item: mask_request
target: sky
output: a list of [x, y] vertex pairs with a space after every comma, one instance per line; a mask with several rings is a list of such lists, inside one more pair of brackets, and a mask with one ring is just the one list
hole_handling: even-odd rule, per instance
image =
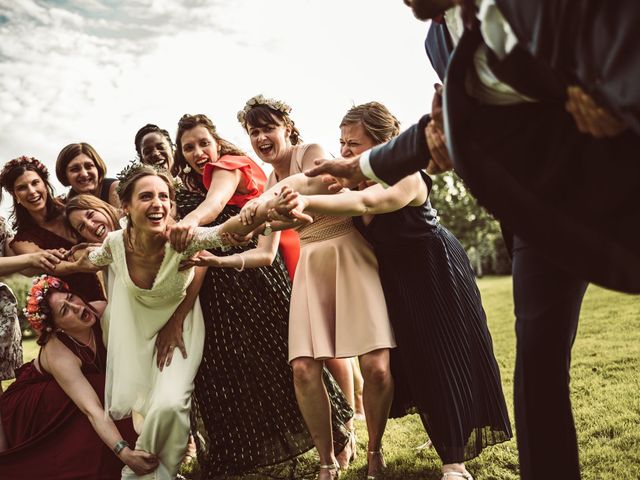
[[[293, 108], [291, 115], [306, 142], [321, 143], [331, 154], [338, 155], [339, 121], [350, 106], [374, 100], [383, 102], [407, 128], [430, 109], [434, 83], [437, 79], [423, 49], [428, 25], [415, 19], [402, 0], [68, 0], [0, 0], [0, 159], [2, 163], [23, 154], [37, 157], [49, 167], [57, 194], [65, 191], [55, 179], [54, 166], [58, 153], [66, 144], [83, 141], [92, 144], [107, 164], [110, 177], [136, 156], [133, 141], [136, 131], [148, 122], [157, 124], [174, 135], [181, 114], [205, 113], [213, 120], [221, 136], [231, 141], [255, 158], [246, 134], [235, 118], [248, 99], [259, 93], [288, 102]], [[12, 202], [5, 195], [0, 211], [5, 216]]]

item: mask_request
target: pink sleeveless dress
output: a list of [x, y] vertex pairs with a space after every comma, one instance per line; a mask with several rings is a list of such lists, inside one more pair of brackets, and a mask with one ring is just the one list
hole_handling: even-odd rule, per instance
[[[317, 359], [354, 357], [382, 348], [392, 348], [396, 346], [394, 336], [389, 320], [383, 292], [378, 272], [378, 263], [371, 247], [353, 225], [351, 218], [316, 215], [313, 223], [298, 229], [300, 240], [300, 254], [292, 286], [289, 326], [289, 361], [301, 357], [311, 357]], [[308, 145], [294, 146], [290, 174], [302, 173], [302, 158]], [[267, 189], [276, 184], [277, 180], [273, 172], [267, 183]]]

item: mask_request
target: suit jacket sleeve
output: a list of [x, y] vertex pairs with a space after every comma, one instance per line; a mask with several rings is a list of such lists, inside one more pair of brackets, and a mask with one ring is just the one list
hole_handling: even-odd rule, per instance
[[427, 145], [424, 131], [430, 119], [430, 115], [428, 114], [422, 117], [418, 123], [412, 126], [387, 143], [373, 148], [369, 157], [370, 164], [376, 176], [389, 185], [395, 184], [404, 177], [427, 167], [431, 156]]

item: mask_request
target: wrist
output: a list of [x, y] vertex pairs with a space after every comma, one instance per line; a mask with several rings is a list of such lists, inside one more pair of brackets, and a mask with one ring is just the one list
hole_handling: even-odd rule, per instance
[[113, 447], [112, 449], [115, 454], [120, 457], [121, 456], [126, 455], [125, 449], [126, 450], [131, 449], [127, 441], [125, 440], [119, 440]]

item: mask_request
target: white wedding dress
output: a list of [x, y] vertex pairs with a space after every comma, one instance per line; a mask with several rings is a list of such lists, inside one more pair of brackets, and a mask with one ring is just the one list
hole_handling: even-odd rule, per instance
[[167, 322], [185, 296], [187, 287], [193, 279], [194, 269], [178, 271], [180, 261], [203, 249], [222, 247], [217, 233], [218, 227], [197, 229], [195, 239], [184, 253], [176, 252], [167, 241], [164, 257], [151, 289], [143, 289], [134, 284], [129, 274], [125, 252], [124, 231], [120, 230], [109, 234], [101, 247], [89, 253], [89, 260], [96, 266], [109, 266], [107, 277], [108, 305], [101, 321], [107, 353], [107, 367], [105, 391], [105, 412], [116, 420], [132, 415], [135, 428], [139, 435], [135, 448], [156, 454], [160, 466], [151, 474], [139, 478], [125, 465], [122, 478], [169, 479], [175, 478], [187, 445], [189, 432], [189, 413], [195, 376], [202, 358], [204, 335], [204, 322], [199, 300], [184, 321], [183, 338], [188, 356], [185, 360], [179, 351], [175, 351], [170, 365], [161, 371], [157, 368], [155, 358], [155, 343], [157, 333]]

